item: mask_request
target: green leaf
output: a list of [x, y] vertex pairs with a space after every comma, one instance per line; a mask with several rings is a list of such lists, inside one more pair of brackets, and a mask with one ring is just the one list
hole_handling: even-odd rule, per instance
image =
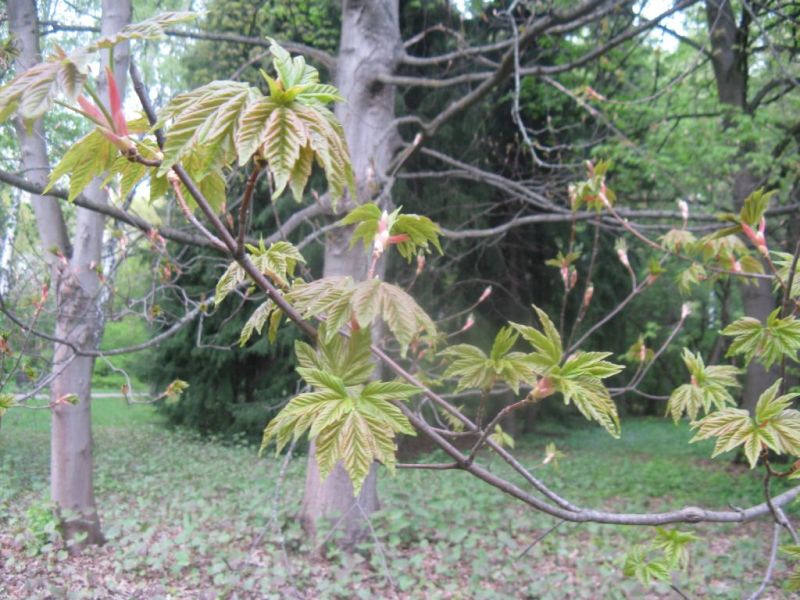
[[466, 344], [458, 344], [445, 349], [440, 353], [442, 357], [453, 360], [442, 375], [446, 378], [459, 377], [456, 392], [475, 388], [483, 390], [491, 389], [496, 377], [496, 373], [491, 362], [482, 350], [474, 346]]
[[492, 348], [490, 352], [490, 359], [497, 361], [501, 360], [511, 349], [517, 341], [519, 334], [510, 327], [502, 327], [495, 337]]
[[305, 264], [305, 259], [296, 247], [288, 241], [278, 241], [265, 248], [263, 243], [258, 247], [247, 245], [251, 259], [260, 272], [272, 279], [274, 283], [280, 287], [288, 286], [287, 280], [294, 275], [297, 264]]
[[691, 250], [697, 238], [690, 232], [683, 229], [673, 229], [660, 238], [664, 246], [671, 251], [676, 252], [680, 252], [684, 250]]
[[758, 427], [753, 423], [747, 411], [742, 409], [724, 408], [708, 415], [699, 421], [692, 422], [691, 427], [698, 430], [691, 443], [714, 437], [718, 438], [711, 458], [731, 450], [741, 445], [745, 444], [745, 453], [752, 469], [754, 468], [759, 455], [761, 438]]
[[577, 352], [569, 357], [561, 368], [561, 376], [566, 377], [571, 377], [590, 376], [602, 379], [618, 374], [625, 368], [621, 365], [615, 364], [605, 360], [612, 353], [606, 352]]
[[800, 349], [800, 321], [791, 315], [780, 319], [780, 306], [768, 316], [765, 324], [751, 317], [743, 317], [731, 324], [722, 331], [722, 335], [731, 336], [735, 338], [728, 351], [726, 356], [744, 355], [747, 364], [755, 358], [767, 369], [785, 357], [797, 362], [797, 354]]
[[[777, 275], [787, 286], [790, 278], [790, 270], [795, 259], [792, 254], [781, 252], [773, 252], [773, 261], [777, 269]], [[792, 286], [790, 294], [793, 298], [800, 298], [800, 261], [797, 262], [792, 280]], [[776, 290], [780, 289], [780, 285], [776, 280], [775, 284]]]
[[278, 103], [270, 97], [261, 97], [254, 101], [241, 113], [234, 143], [238, 157], [239, 166], [244, 166], [252, 157], [263, 143], [265, 138], [267, 121], [272, 112], [278, 107]]
[[752, 227], [757, 226], [769, 206], [770, 201], [777, 191], [775, 189], [766, 193], [762, 187], [753, 192], [744, 200], [742, 208], [739, 214], [740, 221], [747, 224]]
[[179, 379], [174, 379], [167, 387], [163, 393], [162, 396], [167, 404], [174, 404], [178, 402], [186, 389], [190, 388], [190, 384], [183, 380]]
[[0, 395], [0, 418], [10, 409], [17, 405], [15, 397], [10, 394], [4, 393]]
[[330, 191], [334, 199], [340, 198], [348, 187], [355, 196], [355, 181], [343, 129], [333, 113], [322, 107], [304, 105], [298, 101], [292, 105], [292, 110], [305, 126], [309, 146], [314, 150], [317, 161], [323, 167]]
[[489, 437], [489, 439], [501, 447], [513, 449], [514, 447], [514, 441], [513, 437], [506, 433], [499, 424], [495, 426], [494, 431]]
[[660, 561], [648, 560], [644, 549], [638, 546], [630, 550], [626, 557], [623, 572], [625, 576], [635, 578], [641, 582], [644, 586], [650, 586], [653, 580], [669, 582], [669, 567], [664, 562]]
[[273, 57], [273, 65], [284, 89], [287, 90], [296, 86], [309, 86], [318, 82], [319, 79], [317, 70], [306, 64], [305, 59], [301, 56], [291, 57], [289, 53], [277, 43], [274, 39], [270, 39], [271, 44], [270, 51]]
[[357, 206], [339, 221], [339, 225], [344, 226], [353, 225], [357, 225], [352, 235], [350, 243], [351, 247], [361, 240], [366, 250], [370, 250], [378, 230], [378, 223], [381, 219], [382, 213], [381, 209], [374, 203], [368, 203]]
[[274, 302], [270, 299], [261, 304], [256, 309], [245, 324], [241, 332], [238, 346], [242, 347], [248, 342], [254, 332], [260, 335], [264, 325], [270, 317], [272, 312], [276, 309]]
[[684, 413], [694, 421], [701, 409], [707, 413], [713, 406], [720, 409], [728, 405], [735, 405], [735, 401], [727, 388], [740, 387], [735, 377], [740, 371], [734, 367], [725, 365], [718, 365], [706, 366], [699, 354], [695, 355], [685, 347], [683, 353], [683, 360], [691, 376], [691, 383], [681, 385], [673, 391], [668, 402], [667, 411], [676, 423], [680, 420]]
[[166, 11], [140, 22], [128, 25], [117, 33], [100, 38], [87, 49], [92, 50], [106, 49], [128, 40], [149, 40], [161, 38], [165, 35], [165, 29], [173, 25], [183, 23], [197, 18], [196, 13], [185, 11]]
[[398, 381], [390, 382], [365, 381], [374, 369], [369, 352], [371, 337], [368, 331], [354, 333], [350, 341], [338, 336], [328, 344], [323, 343], [316, 350], [303, 342], [297, 342], [295, 346], [299, 366], [297, 372], [314, 388], [313, 392], [298, 395], [267, 425], [262, 442], [262, 450], [274, 439], [279, 451], [292, 438], [296, 439], [307, 432], [310, 438], [316, 440], [317, 461], [321, 476], [325, 478], [337, 462], [342, 461], [357, 495], [374, 460], [383, 463], [389, 470], [394, 470], [396, 447], [394, 440], [396, 433], [415, 434], [407, 418], [393, 402], [402, 401], [419, 392], [418, 388]]
[[681, 293], [685, 295], [690, 293], [693, 287], [706, 279], [707, 275], [706, 269], [698, 263], [692, 263], [689, 267], [681, 271], [676, 278], [676, 282]]
[[383, 227], [390, 237], [389, 243], [397, 246], [398, 252], [409, 262], [419, 251], [429, 253], [433, 245], [441, 255], [442, 251], [438, 237], [440, 233], [439, 226], [426, 217], [414, 214], [401, 214], [401, 206], [390, 214], [383, 212], [375, 203], [368, 203], [355, 208], [338, 223], [343, 226], [357, 224], [356, 228], [351, 239], [351, 246], [356, 244], [359, 239], [363, 242], [365, 249], [369, 250], [373, 245], [380, 229], [379, 224], [384, 221]]
[[535, 351], [532, 358], [536, 367], [540, 370], [540, 375], [546, 374], [547, 370], [558, 365], [561, 361], [563, 353], [561, 338], [557, 330], [545, 312], [533, 305], [542, 325], [542, 332], [532, 327], [510, 322], [510, 326], [514, 328], [523, 338], [531, 344]]
[[68, 201], [73, 201], [95, 177], [99, 177], [111, 169], [117, 155], [117, 150], [111, 143], [99, 130], [95, 129], [70, 147], [51, 173], [45, 192], [51, 189], [63, 176], [68, 175], [70, 179]]
[[563, 394], [565, 405], [573, 402], [586, 419], [595, 421], [604, 427], [612, 437], [619, 438], [621, 429], [616, 407], [607, 389], [600, 380], [594, 377], [579, 376], [575, 378], [561, 377], [554, 380], [556, 390]]
[[264, 133], [264, 153], [275, 181], [274, 198], [279, 198], [289, 181], [296, 162], [300, 159], [300, 150], [307, 144], [306, 130], [303, 124], [294, 111], [284, 107], [278, 107], [271, 112], [266, 123]]
[[207, 155], [215, 156], [224, 147], [233, 147], [239, 125], [241, 115], [246, 112], [248, 106], [259, 99], [262, 95], [255, 88], [243, 83], [231, 81], [216, 81], [174, 98], [164, 110], [156, 127], [162, 126], [168, 121], [172, 122], [166, 133], [163, 159], [158, 171], [159, 176], [165, 175], [173, 165], [193, 151], [200, 149]]
[[398, 251], [402, 257], [409, 261], [420, 251], [427, 253], [431, 252], [431, 244], [440, 254], [444, 254], [439, 239], [441, 232], [439, 226], [427, 217], [415, 214], [404, 214], [400, 213], [397, 217], [390, 231], [390, 235], [407, 235], [409, 240], [400, 242], [397, 246]]
[[408, 347], [414, 338], [423, 331], [433, 337], [436, 337], [436, 327], [433, 321], [407, 292], [395, 285], [382, 282], [379, 289], [380, 295], [380, 305], [381, 315], [386, 324], [400, 345], [401, 355], [405, 356]]
[[236, 261], [232, 261], [229, 265], [225, 272], [219, 280], [216, 286], [215, 293], [215, 307], [222, 303], [227, 296], [241, 283], [246, 280], [246, 274], [243, 268]]
[[314, 152], [310, 145], [306, 145], [301, 147], [298, 159], [293, 166], [289, 176], [289, 186], [296, 202], [300, 203], [303, 199], [303, 193], [312, 172], [314, 159]]
[[[356, 332], [352, 332], [349, 340], [337, 335], [329, 341], [324, 341], [316, 350], [307, 344], [299, 341], [295, 342], [295, 351], [300, 367], [317, 369], [326, 371], [338, 377], [348, 386], [361, 385], [368, 381], [376, 369], [371, 354], [371, 338], [369, 330], [362, 330]], [[320, 339], [325, 339], [321, 334]]]
[[691, 532], [675, 530], [668, 530], [661, 527], [656, 527], [656, 538], [653, 543], [653, 547], [663, 551], [666, 564], [669, 570], [680, 569], [687, 569], [689, 562], [689, 554], [688, 545], [701, 539], [698, 536]]

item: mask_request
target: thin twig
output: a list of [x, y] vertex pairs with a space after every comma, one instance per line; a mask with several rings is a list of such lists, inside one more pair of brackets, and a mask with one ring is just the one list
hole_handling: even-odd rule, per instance
[[524, 557], [531, 549], [559, 527], [567, 521], [563, 520], [559, 520], [558, 522], [537, 536], [516, 558], [516, 561]]
[[779, 544], [781, 527], [779, 523], [775, 523], [773, 527], [773, 534], [767, 568], [765, 572], [763, 580], [757, 590], [750, 596], [748, 600], [758, 600], [764, 592], [771, 581], [776, 563], [778, 548]]

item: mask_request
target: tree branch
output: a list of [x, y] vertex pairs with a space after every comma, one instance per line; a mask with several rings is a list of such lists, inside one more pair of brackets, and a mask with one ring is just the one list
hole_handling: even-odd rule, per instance
[[[241, 44], [251, 46], [269, 48], [271, 44], [269, 40], [262, 38], [245, 36], [232, 33], [220, 33], [192, 31], [166, 30], [165, 35], [173, 37]], [[332, 73], [336, 67], [336, 58], [317, 48], [300, 43], [282, 40], [278, 42], [288, 51], [302, 54], [318, 62]], [[100, 33], [100, 27], [62, 24], [54, 21], [44, 21], [40, 24], [50, 29], [42, 32], [43, 35], [61, 32], [81, 32]]]

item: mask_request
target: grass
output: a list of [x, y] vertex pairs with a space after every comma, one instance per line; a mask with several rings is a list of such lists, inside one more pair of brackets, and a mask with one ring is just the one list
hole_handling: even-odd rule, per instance
[[[255, 448], [243, 442], [224, 442], [165, 429], [150, 406], [128, 406], [118, 398], [95, 401], [96, 494], [109, 544], [78, 557], [68, 557], [56, 536], [47, 498], [48, 452], [48, 412], [13, 410], [3, 418], [0, 446], [0, 597], [67, 598], [355, 598], [398, 597], [409, 598], [644, 598], [675, 597], [663, 583], [646, 588], [621, 574], [626, 549], [652, 538], [650, 530], [588, 524], [563, 524], [524, 553], [535, 538], [557, 523], [458, 471], [399, 471], [396, 477], [380, 477], [381, 511], [371, 519], [375, 533], [353, 555], [341, 555], [331, 548], [324, 560], [308, 560], [313, 549], [295, 517], [301, 501], [305, 457], [293, 457], [278, 491], [275, 484], [284, 459], [269, 454], [259, 460]], [[724, 460], [711, 462], [708, 444], [688, 445], [689, 431], [661, 420], [628, 420], [621, 441], [581, 422], [543, 425], [539, 434], [518, 439], [518, 455], [545, 481], [576, 503], [619, 510], [669, 509], [689, 504], [720, 508], [759, 502], [762, 485], [758, 475]], [[675, 582], [691, 597], [739, 598], [753, 590], [762, 576], [771, 528], [766, 522], [741, 526], [680, 526], [703, 537], [693, 548], [689, 571], [675, 574]], [[541, 464], [545, 444], [552, 441], [566, 454], [557, 466]], [[506, 465], [488, 453], [481, 458], [494, 472], [507, 474]], [[772, 598], [790, 597], [778, 587], [770, 591]], [[779, 561], [778, 578], [786, 579], [787, 567]], [[444, 458], [434, 453], [416, 460], [439, 461]]]

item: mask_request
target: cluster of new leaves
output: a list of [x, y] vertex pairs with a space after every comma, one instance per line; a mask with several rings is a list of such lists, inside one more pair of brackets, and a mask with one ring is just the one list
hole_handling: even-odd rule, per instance
[[631, 549], [626, 556], [623, 571], [625, 576], [637, 578], [643, 585], [648, 586], [655, 580], [671, 584], [671, 572], [688, 568], [690, 556], [688, 545], [701, 539], [689, 531], [669, 530], [656, 526], [656, 537], [650, 544], [638, 545]]
[[712, 405], [718, 409], [724, 408], [728, 405], [735, 405], [735, 401], [728, 390], [739, 386], [735, 376], [740, 372], [737, 368], [727, 365], [714, 365], [706, 366], [701, 356], [684, 348], [683, 355], [683, 360], [691, 376], [690, 384], [683, 384], [674, 390], [669, 399], [667, 407], [667, 411], [677, 423], [685, 413], [694, 421], [701, 409], [707, 414], [710, 410]]
[[620, 425], [616, 407], [602, 380], [620, 372], [624, 367], [605, 360], [612, 353], [604, 352], [576, 352], [564, 358], [562, 342], [557, 329], [545, 312], [533, 305], [542, 326], [541, 331], [529, 326], [513, 323], [509, 324], [533, 347], [534, 352], [529, 355], [529, 363], [534, 372], [540, 379], [535, 389], [546, 392], [551, 390], [562, 393], [566, 405], [572, 402], [587, 419], [599, 422], [613, 437], [620, 437]]
[[687, 295], [696, 284], [711, 278], [722, 276], [722, 273], [709, 272], [705, 265], [710, 265], [721, 270], [733, 272], [763, 273], [763, 266], [759, 258], [750, 251], [745, 243], [738, 236], [728, 233], [720, 236], [718, 232], [698, 239], [690, 232], [682, 229], [673, 229], [661, 238], [664, 247], [672, 252], [681, 254], [695, 260], [676, 276], [676, 282], [681, 292]]
[[60, 93], [70, 102], [75, 101], [88, 80], [88, 66], [97, 51], [131, 39], [155, 39], [163, 36], [166, 27], [195, 18], [194, 13], [180, 12], [166, 12], [145, 21], [125, 27], [115, 35], [102, 38], [88, 47], [78, 49], [68, 54], [59, 48], [42, 63], [36, 65], [19, 75], [0, 89], [0, 124], [16, 112], [29, 127], [51, 108], [56, 96]]
[[577, 283], [577, 271], [573, 265], [581, 256], [579, 252], [570, 252], [564, 255], [560, 250], [556, 257], [545, 261], [546, 265], [558, 268], [565, 289], [568, 293]]
[[[511, 322], [509, 328], [504, 328], [497, 334], [489, 357], [479, 348], [463, 343], [444, 350], [442, 354], [453, 361], [444, 375], [458, 378], [458, 390], [477, 387], [486, 390], [495, 382], [504, 381], [517, 392], [521, 383], [529, 382], [533, 388], [531, 399], [540, 399], [559, 391], [563, 396], [565, 404], [573, 402], [587, 419], [597, 421], [614, 437], [619, 437], [620, 427], [616, 406], [602, 380], [620, 372], [624, 367], [605, 360], [611, 354], [603, 352], [577, 352], [565, 358], [560, 334], [546, 313], [537, 307], [533, 306], [542, 325], [542, 330]], [[533, 353], [510, 352], [520, 335], [533, 347]]]
[[698, 430], [691, 442], [717, 437], [713, 457], [743, 445], [745, 454], [752, 468], [754, 468], [762, 451], [768, 448], [779, 454], [787, 454], [800, 457], [800, 411], [790, 408], [793, 399], [800, 395], [792, 392], [778, 397], [781, 381], [780, 379], [760, 395], [753, 418], [746, 410], [728, 407], [711, 413], [699, 421], [693, 422], [691, 427]]
[[273, 40], [271, 48], [276, 78], [261, 72], [270, 90], [266, 97], [257, 88], [236, 81], [216, 81], [176, 97], [162, 112], [159, 124], [170, 123], [162, 163], [157, 174], [162, 177], [176, 163], [193, 154], [200, 154], [207, 165], [228, 165], [237, 160], [241, 167], [254, 158], [267, 163], [274, 179], [274, 197], [279, 196], [288, 185], [299, 202], [316, 160], [323, 169], [334, 198], [339, 198], [347, 187], [354, 188], [354, 179], [342, 126], [325, 105], [341, 99], [333, 86], [320, 84], [318, 72], [299, 56], [293, 58]]
[[372, 247], [382, 252], [390, 245], [396, 245], [399, 254], [409, 262], [419, 251], [430, 253], [432, 244], [441, 255], [443, 252], [439, 241], [440, 229], [438, 225], [426, 217], [414, 214], [403, 214], [400, 207], [391, 213], [382, 210], [374, 203], [369, 203], [358, 206], [340, 221], [340, 225], [356, 225], [351, 240], [351, 247], [361, 239], [367, 251]]
[[502, 327], [497, 334], [488, 357], [479, 347], [468, 344], [459, 344], [444, 349], [440, 355], [451, 361], [443, 375], [447, 378], [458, 378], [456, 392], [475, 388], [485, 391], [489, 391], [496, 382], [505, 382], [517, 394], [521, 383], [529, 382], [535, 378], [535, 373], [530, 363], [529, 354], [511, 351], [520, 335], [510, 327]]
[[742, 233], [760, 250], [766, 249], [766, 243], [764, 235], [765, 223], [764, 215], [769, 206], [770, 201], [777, 191], [766, 192], [762, 189], [758, 189], [749, 195], [744, 201], [739, 214], [727, 213], [720, 214], [718, 218], [735, 224], [720, 230], [713, 235], [718, 237]]
[[641, 335], [634, 344], [631, 345], [622, 357], [626, 362], [633, 363], [646, 364], [652, 361], [655, 355], [654, 351], [646, 345], [646, 335]]
[[[130, 160], [120, 152], [118, 148], [100, 128], [93, 130], [70, 147], [52, 171], [45, 192], [49, 190], [65, 175], [69, 175], [68, 201], [74, 200], [94, 178], [103, 173], [107, 174], [104, 184], [117, 176], [120, 177], [119, 195], [124, 198], [147, 173], [147, 167], [143, 164]], [[155, 159], [157, 155], [157, 147], [149, 140], [132, 142], [138, 154], [147, 159]], [[128, 130], [133, 132], [139, 129], [141, 122], [135, 121], [127, 124]]]
[[764, 215], [775, 192], [766, 192], [757, 190], [745, 199], [742, 209], [738, 214], [726, 213], [719, 215], [720, 219], [735, 223], [698, 239], [686, 229], [673, 229], [661, 238], [664, 247], [670, 251], [695, 259], [690, 266], [678, 274], [677, 283], [682, 293], [688, 293], [692, 287], [702, 281], [722, 274], [710, 275], [704, 265], [712, 265], [721, 270], [736, 273], [763, 273], [763, 265], [758, 256], [752, 253], [748, 247], [738, 235], [742, 233], [762, 256], [768, 255], [765, 237], [765, 222]]
[[572, 211], [577, 211], [585, 205], [599, 212], [607, 205], [612, 206], [616, 200], [616, 196], [612, 189], [608, 188], [605, 181], [607, 173], [612, 165], [610, 161], [600, 161], [596, 164], [587, 162], [588, 179], [569, 185], [569, 194]]
[[515, 444], [513, 437], [504, 431], [498, 423], [494, 428], [494, 431], [489, 435], [489, 439], [500, 447], [512, 449], [514, 448]]
[[368, 328], [379, 315], [399, 342], [403, 356], [412, 342], [423, 331], [432, 337], [437, 336], [434, 322], [407, 292], [397, 286], [375, 279], [356, 283], [349, 277], [328, 277], [305, 283], [296, 283], [285, 296], [306, 318], [322, 317], [326, 324], [325, 332], [321, 337], [326, 343], [335, 337], [339, 329], [348, 324], [355, 330]]
[[180, 379], [176, 379], [171, 382], [160, 396], [164, 399], [166, 404], [176, 404], [180, 399], [183, 394], [191, 385], [187, 382]]
[[[303, 256], [291, 243], [284, 241], [275, 242], [267, 248], [262, 239], [257, 246], [248, 244], [246, 246], [248, 256], [256, 268], [263, 274], [271, 279], [275, 285], [284, 288], [289, 286], [288, 280], [293, 277], [298, 264], [305, 263]], [[244, 325], [239, 340], [240, 346], [244, 346], [251, 337], [254, 332], [260, 335], [266, 322], [270, 321], [268, 334], [270, 341], [274, 341], [282, 318], [282, 311], [269, 299], [259, 305]], [[215, 305], [219, 305], [229, 294], [248, 279], [245, 269], [236, 261], [232, 261], [216, 285]]]
[[0, 417], [2, 417], [8, 410], [16, 405], [16, 400], [14, 396], [10, 394], [4, 393], [0, 395]]
[[776, 308], [767, 318], [764, 324], [752, 317], [743, 317], [732, 323], [722, 331], [722, 335], [731, 336], [735, 338], [727, 352], [726, 356], [743, 355], [747, 364], [755, 358], [767, 369], [784, 357], [797, 361], [797, 354], [800, 349], [800, 321], [791, 315], [780, 319], [781, 308]]
[[[287, 287], [289, 278], [293, 277], [297, 264], [306, 262], [304, 258], [294, 245], [286, 241], [281, 241], [271, 244], [267, 248], [262, 239], [258, 246], [246, 244], [247, 254], [252, 263], [257, 267], [259, 271], [268, 277], [279, 287]], [[216, 285], [215, 296], [215, 305], [219, 305], [228, 295], [248, 278], [244, 269], [238, 262], [234, 261], [228, 267]]]
[[368, 328], [352, 333], [349, 340], [337, 334], [327, 342], [321, 342], [316, 350], [304, 342], [296, 342], [295, 348], [299, 366], [296, 370], [313, 389], [294, 398], [269, 424], [263, 434], [262, 451], [274, 438], [278, 453], [291, 439], [297, 439], [306, 432], [316, 445], [316, 456], [321, 478], [325, 479], [338, 461], [342, 461], [354, 488], [354, 494], [358, 495], [373, 462], [377, 460], [393, 472], [396, 461], [395, 433], [416, 434], [403, 412], [392, 402], [405, 400], [419, 392], [418, 388], [398, 381], [386, 382], [370, 380], [374, 369], [370, 351], [371, 335]]

